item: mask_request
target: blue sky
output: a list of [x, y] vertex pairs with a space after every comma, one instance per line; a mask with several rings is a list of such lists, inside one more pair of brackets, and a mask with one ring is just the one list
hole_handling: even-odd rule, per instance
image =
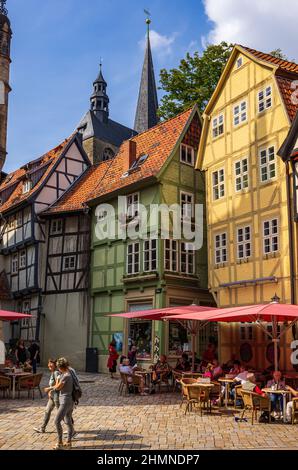
[[143, 8], [148, 8], [152, 15], [153, 48], [156, 76], [161, 68], [176, 66], [188, 50], [199, 47], [201, 34], [208, 31], [203, 8], [197, 0], [184, 2], [180, 0], [147, 0], [144, 4], [138, 0], [41, 0], [8, 0], [7, 5], [13, 31], [11, 77], [11, 90], [9, 107], [8, 156], [4, 170], [9, 171], [42, 154], [65, 138], [73, 131], [83, 114], [88, 110], [93, 81], [98, 73], [98, 65], [102, 56], [104, 77], [108, 83], [108, 92], [110, 99], [110, 117], [128, 126], [133, 124], [144, 52], [142, 45], [145, 35], [145, 28]]
[[71, 134], [84, 113], [88, 110], [93, 81], [97, 75], [100, 57], [104, 58], [103, 72], [108, 85], [111, 118], [129, 126], [133, 124], [144, 53], [142, 45], [145, 36], [144, 7], [152, 13], [152, 45], [157, 79], [161, 68], [176, 67], [188, 51], [202, 50], [202, 43], [225, 41], [241, 43], [267, 52], [280, 47], [291, 59], [298, 58], [296, 51], [296, 20], [298, 16], [298, 0], [283, 0], [281, 9], [279, 0], [146, 0], [142, 2], [138, 0], [7, 0], [7, 6], [13, 29], [10, 102], [9, 107], [8, 156], [4, 170], [9, 171], [41, 155]]

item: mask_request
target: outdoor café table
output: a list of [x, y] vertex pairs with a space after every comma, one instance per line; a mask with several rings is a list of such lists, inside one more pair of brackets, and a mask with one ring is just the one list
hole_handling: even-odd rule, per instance
[[[149, 370], [136, 370], [135, 373], [136, 376], [143, 376], [145, 381], [145, 383], [150, 389], [151, 383], [151, 379], [153, 371]], [[148, 384], [147, 382], [148, 380]]]
[[234, 383], [234, 379], [232, 378], [220, 378], [219, 377], [218, 382], [226, 384], [225, 385], [225, 406], [227, 409], [228, 405], [228, 395], [231, 383]]
[[281, 394], [283, 397], [283, 422], [286, 423], [286, 408], [287, 402], [286, 397], [287, 395], [291, 396], [291, 392], [288, 390], [273, 390], [270, 388], [264, 388], [261, 390], [267, 394], [273, 394], [271, 393], [277, 394]]
[[29, 372], [18, 372], [14, 373], [10, 372], [5, 374], [6, 376], [12, 378], [12, 399], [15, 399], [16, 383], [16, 378], [19, 378], [29, 376], [33, 374]]

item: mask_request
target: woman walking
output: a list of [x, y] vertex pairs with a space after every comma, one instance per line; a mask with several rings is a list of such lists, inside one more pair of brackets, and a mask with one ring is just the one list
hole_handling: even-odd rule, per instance
[[113, 339], [109, 345], [108, 352], [109, 350], [109, 356], [107, 364], [111, 377], [112, 378], [114, 378], [114, 375], [112, 374], [116, 373], [117, 361], [117, 360], [119, 356], [116, 349], [116, 341]]
[[[55, 449], [71, 448], [71, 441], [74, 434], [73, 421], [72, 416], [74, 405], [72, 394], [73, 392], [74, 382], [72, 374], [70, 370], [68, 361], [64, 358], [57, 359], [57, 367], [61, 375], [57, 384], [51, 388], [52, 390], [59, 391], [59, 401], [60, 405], [57, 414], [55, 418], [55, 424], [57, 431], [58, 437], [58, 441], [54, 448]], [[63, 431], [61, 423], [63, 419], [67, 427], [67, 442], [63, 445]]]

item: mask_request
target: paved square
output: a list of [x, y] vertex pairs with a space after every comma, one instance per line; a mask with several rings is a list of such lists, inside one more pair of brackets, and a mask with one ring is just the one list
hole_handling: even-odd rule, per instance
[[[82, 384], [83, 396], [80, 404], [74, 412], [75, 425], [78, 435], [73, 442], [74, 449], [120, 450], [143, 449], [141, 450], [161, 449], [298, 449], [297, 432], [297, 425], [265, 424], [236, 423], [232, 415], [205, 415], [201, 418], [197, 411], [186, 415], [180, 407], [180, 393], [163, 393], [148, 396], [130, 395], [126, 397], [120, 396], [118, 392], [119, 380], [113, 380], [104, 375], [80, 374], [81, 379], [95, 382]], [[0, 449], [33, 449], [50, 450], [57, 440], [52, 417], [46, 434], [41, 435], [34, 432], [33, 427], [41, 425], [46, 399], [27, 399], [25, 392], [21, 400], [4, 400], [0, 395]], [[46, 385], [48, 376], [46, 373], [42, 384]]]

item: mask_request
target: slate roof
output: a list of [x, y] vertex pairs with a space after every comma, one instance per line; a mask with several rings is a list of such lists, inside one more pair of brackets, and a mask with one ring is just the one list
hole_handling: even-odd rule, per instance
[[105, 142], [110, 143], [116, 146], [116, 147], [120, 147], [123, 141], [129, 139], [137, 133], [134, 130], [120, 124], [108, 118], [107, 123], [101, 121], [97, 118], [93, 112], [89, 110], [80, 122], [78, 126], [78, 130], [83, 133], [83, 139], [85, 140], [92, 137], [95, 137]]
[[[76, 137], [72, 136], [48, 152], [38, 159], [33, 161], [10, 173], [6, 177], [0, 184], [0, 201], [2, 197], [3, 202], [0, 206], [0, 213], [3, 213], [28, 200], [39, 190], [61, 155], [71, 141]], [[23, 184], [29, 174], [33, 179], [36, 174], [37, 176], [37, 181], [29, 192], [23, 194]]]
[[159, 172], [175, 148], [177, 143], [191, 116], [197, 108], [196, 106], [169, 120], [159, 124], [145, 132], [130, 139], [136, 143], [137, 149], [137, 158], [141, 155], [147, 154], [148, 156], [144, 163], [138, 167], [136, 171], [129, 173], [128, 177], [123, 177], [124, 171], [125, 142], [120, 148], [118, 153], [114, 159], [99, 164], [88, 169], [80, 179], [76, 181], [70, 189], [44, 213], [45, 215], [77, 211], [82, 211], [87, 203], [91, 203], [95, 199], [125, 188], [139, 182], [158, 175]]

